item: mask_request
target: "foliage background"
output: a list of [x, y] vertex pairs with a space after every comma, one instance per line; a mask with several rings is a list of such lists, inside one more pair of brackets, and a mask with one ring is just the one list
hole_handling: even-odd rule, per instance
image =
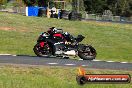
[[[111, 10], [114, 16], [115, 15], [127, 17], [131, 17], [132, 15], [132, 0], [63, 0], [67, 2], [67, 3], [71, 3], [72, 7], [73, 6], [78, 3], [79, 3], [79, 10], [82, 11], [86, 11], [87, 13], [94, 14], [104, 14], [102, 13], [106, 10]], [[18, 2], [16, 3], [23, 3], [28, 6], [47, 6], [47, 2], [56, 1], [54, 0], [15, 0]], [[0, 5], [2, 5], [8, 3], [9, 1], [13, 1], [11, 0], [0, 0]], [[14, 1], [16, 1], [14, 0], [12, 0]]]

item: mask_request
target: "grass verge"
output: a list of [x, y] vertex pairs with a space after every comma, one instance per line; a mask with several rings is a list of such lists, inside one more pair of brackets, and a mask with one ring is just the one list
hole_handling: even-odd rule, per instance
[[[0, 66], [0, 88], [83, 88], [81, 87], [86, 88], [132, 88], [132, 83], [128, 84], [87, 84], [83, 86], [78, 85], [76, 81], [77, 68], [73, 68], [67, 67], [68, 68], [56, 67], [52, 67], [30, 66], [18, 66], [10, 65], [6, 65], [4, 66]], [[131, 74], [132, 76], [132, 72], [131, 71], [127, 71], [105, 70], [91, 69], [87, 69], [87, 73], [90, 74], [120, 74], [122, 73], [127, 74]]]

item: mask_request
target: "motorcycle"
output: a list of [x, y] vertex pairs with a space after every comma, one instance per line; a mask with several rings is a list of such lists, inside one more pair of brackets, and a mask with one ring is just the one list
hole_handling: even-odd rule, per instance
[[95, 58], [97, 54], [95, 48], [90, 45], [80, 44], [80, 43], [85, 37], [81, 35], [79, 35], [76, 37], [74, 37], [67, 32], [63, 33], [63, 30], [61, 29], [57, 29], [53, 27], [51, 29], [46, 32], [41, 33], [38, 39], [37, 38], [37, 42], [33, 49], [34, 52], [37, 56], [42, 57], [48, 57], [52, 56], [61, 57], [68, 58], [70, 56], [79, 56], [81, 59], [86, 60], [91, 60], [95, 59]]

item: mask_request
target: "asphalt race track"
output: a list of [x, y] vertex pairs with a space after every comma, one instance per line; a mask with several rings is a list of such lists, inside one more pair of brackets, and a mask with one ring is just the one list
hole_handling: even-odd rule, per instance
[[94, 61], [82, 60], [78, 60], [68, 59], [52, 58], [37, 57], [35, 56], [19, 56], [13, 55], [15, 56], [11, 55], [0, 55], [0, 63], [5, 64], [21, 64], [26, 65], [24, 64], [29, 65], [37, 65], [52, 66], [62, 66], [75, 67], [84, 66], [88, 68], [103, 69], [119, 70], [127, 70], [132, 71], [132, 63], [122, 62], [105, 61], [93, 60]]

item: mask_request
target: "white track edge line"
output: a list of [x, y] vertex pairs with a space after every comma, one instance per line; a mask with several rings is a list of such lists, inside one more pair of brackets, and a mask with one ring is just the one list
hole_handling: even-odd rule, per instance
[[12, 54], [0, 54], [2, 56], [6, 55], [7, 56]]
[[84, 67], [87, 66], [89, 65], [87, 65], [80, 65]]
[[119, 62], [122, 63], [129, 63], [127, 62]]
[[0, 54], [0, 56], [16, 56], [18, 55], [6, 54]]
[[84, 60], [82, 59], [77, 59], [80, 60]]
[[63, 65], [72, 66], [77, 64], [65, 64]]
[[53, 65], [57, 65], [59, 63], [48, 63], [46, 64]]
[[116, 62], [114, 61], [105, 61], [108, 62]]
[[102, 61], [100, 60], [91, 60], [94, 61]]

